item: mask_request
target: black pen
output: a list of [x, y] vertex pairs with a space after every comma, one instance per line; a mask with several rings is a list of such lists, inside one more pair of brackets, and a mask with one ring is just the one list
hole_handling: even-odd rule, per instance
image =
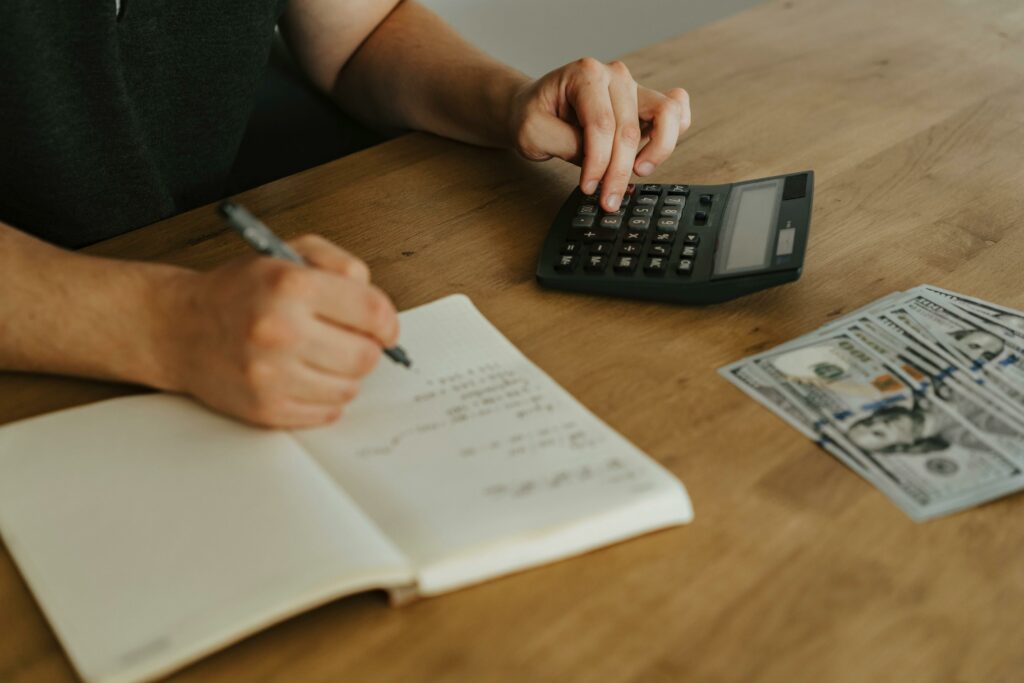
[[[301, 265], [308, 265], [304, 258], [283, 241], [249, 211], [240, 205], [230, 201], [224, 201], [219, 205], [219, 210], [233, 228], [239, 232], [244, 241], [258, 252], [268, 256], [285, 259]], [[407, 367], [411, 367], [411, 360], [399, 345], [391, 348], [383, 348], [383, 352], [393, 361]]]

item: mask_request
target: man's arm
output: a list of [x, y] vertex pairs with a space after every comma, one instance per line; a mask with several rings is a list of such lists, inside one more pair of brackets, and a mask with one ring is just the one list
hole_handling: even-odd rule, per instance
[[320, 237], [306, 236], [291, 243], [314, 267], [306, 269], [284, 261], [255, 257], [242, 258], [205, 273], [167, 265], [104, 259], [60, 250], [0, 222], [0, 369], [53, 373], [129, 382], [193, 395], [212, 407], [260, 425], [279, 427], [311, 426], [335, 420], [358, 390], [358, 381], [379, 361], [382, 345], [393, 346], [398, 334], [396, 312], [387, 297], [369, 283], [369, 271], [363, 263]]
[[590, 58], [569, 64], [535, 81], [473, 48], [432, 12], [414, 0], [292, 0], [282, 23], [283, 34], [297, 59], [314, 83], [333, 96], [345, 110], [361, 120], [382, 128], [424, 130], [475, 144], [514, 147], [529, 159], [540, 160], [557, 157], [582, 165], [580, 185], [588, 193], [602, 181], [602, 203], [606, 209], [616, 210], [633, 172], [645, 177], [669, 156], [691, 121], [686, 91], [678, 88], [663, 94], [637, 85], [621, 61], [606, 65]]

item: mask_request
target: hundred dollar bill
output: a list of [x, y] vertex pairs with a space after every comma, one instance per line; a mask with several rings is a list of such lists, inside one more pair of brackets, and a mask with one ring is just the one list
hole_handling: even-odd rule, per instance
[[947, 346], [925, 325], [916, 317], [912, 316], [908, 309], [902, 303], [875, 315], [874, 320], [881, 326], [895, 334], [914, 337], [922, 346], [948, 363], [950, 367], [962, 370], [974, 384], [996, 397], [997, 403], [1003, 407], [1004, 412], [1009, 412], [1024, 424], [1024, 396], [1001, 374], [989, 371], [982, 365], [972, 363], [967, 364]]
[[963, 294], [928, 285], [924, 287], [925, 291], [953, 301], [957, 306], [982, 318], [1016, 336], [1024, 339], [1024, 312], [977, 299]]
[[949, 354], [968, 367], [980, 369], [998, 388], [1024, 410], [1024, 348], [1011, 336], [1003, 336], [975, 317], [956, 309], [945, 301], [927, 296], [917, 296], [905, 304], [904, 309], [925, 328]]
[[903, 380], [914, 387], [914, 391], [931, 401], [943, 404], [996, 444], [1020, 467], [1024, 467], [1024, 427], [1016, 423], [996, 407], [991, 399], [969, 383], [963, 383], [960, 378], [922, 356], [909, 353], [907, 347], [899, 348], [897, 340], [885, 337], [885, 330], [871, 329], [870, 322], [849, 324], [844, 330], [869, 348], [899, 374]]
[[884, 312], [869, 318], [862, 318], [857, 324], [882, 345], [892, 349], [899, 357], [927, 374], [935, 383], [937, 387], [947, 384], [955, 384], [975, 397], [1003, 420], [1010, 422], [1019, 430], [1024, 431], [1024, 413], [1015, 411], [1009, 398], [1000, 392], [991, 390], [988, 381], [980, 370], [963, 367], [941, 351], [926, 330], [910, 317], [897, 311], [901, 321], [897, 323]]
[[804, 346], [760, 354], [752, 359], [767, 377], [826, 420], [868, 465], [874, 481], [889, 481], [893, 486], [879, 487], [914, 519], [923, 520], [978, 504], [1024, 487], [1022, 472], [1000, 449], [942, 403], [931, 400], [922, 391], [855, 338], [843, 333], [809, 342]]
[[804, 406], [766, 376], [763, 370], [750, 361], [742, 360], [719, 369], [720, 374], [745, 393], [759, 402], [796, 429], [840, 460], [844, 464], [864, 476], [868, 471], [867, 464], [853, 453], [853, 449], [844, 448], [843, 439], [836, 434], [827, 421], [812, 410]]

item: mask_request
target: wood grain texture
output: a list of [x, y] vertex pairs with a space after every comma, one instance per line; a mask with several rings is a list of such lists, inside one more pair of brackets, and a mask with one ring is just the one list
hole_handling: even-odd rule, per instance
[[[1024, 497], [1016, 496], [925, 525], [915, 525], [868, 485], [715, 374], [717, 367], [800, 334], [887, 293], [928, 282], [1024, 309], [1021, 269], [1024, 252], [1024, 7], [1016, 0], [780, 0], [626, 57], [637, 79], [660, 89], [682, 84], [692, 95], [695, 127], [654, 181], [717, 183], [814, 168], [816, 203], [805, 273], [800, 282], [720, 306], [701, 309], [583, 297], [540, 290], [532, 281], [537, 252], [550, 220], [574, 184], [575, 170], [559, 163], [529, 164], [505, 152], [481, 150], [417, 134], [251, 191], [240, 199], [287, 237], [317, 231], [363, 257], [401, 309], [463, 291], [519, 348], [607, 422], [684, 479], [697, 509], [693, 524], [397, 610], [374, 594], [345, 599], [286, 622], [183, 671], [177, 680], [430, 681], [831, 681], [1024, 681], [1024, 557]], [[0, 551], [0, 681], [73, 680], [73, 673], [6, 552]], [[210, 267], [246, 251], [209, 206], [97, 246], [94, 253]], [[77, 380], [0, 374], [0, 422], [133, 390]]]

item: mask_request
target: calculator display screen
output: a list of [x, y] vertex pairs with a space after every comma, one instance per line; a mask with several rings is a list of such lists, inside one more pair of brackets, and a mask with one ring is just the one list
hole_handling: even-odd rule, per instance
[[716, 275], [728, 275], [760, 269], [769, 265], [772, 251], [783, 184], [781, 179], [759, 182], [734, 187], [725, 213], [719, 248], [714, 269]]

